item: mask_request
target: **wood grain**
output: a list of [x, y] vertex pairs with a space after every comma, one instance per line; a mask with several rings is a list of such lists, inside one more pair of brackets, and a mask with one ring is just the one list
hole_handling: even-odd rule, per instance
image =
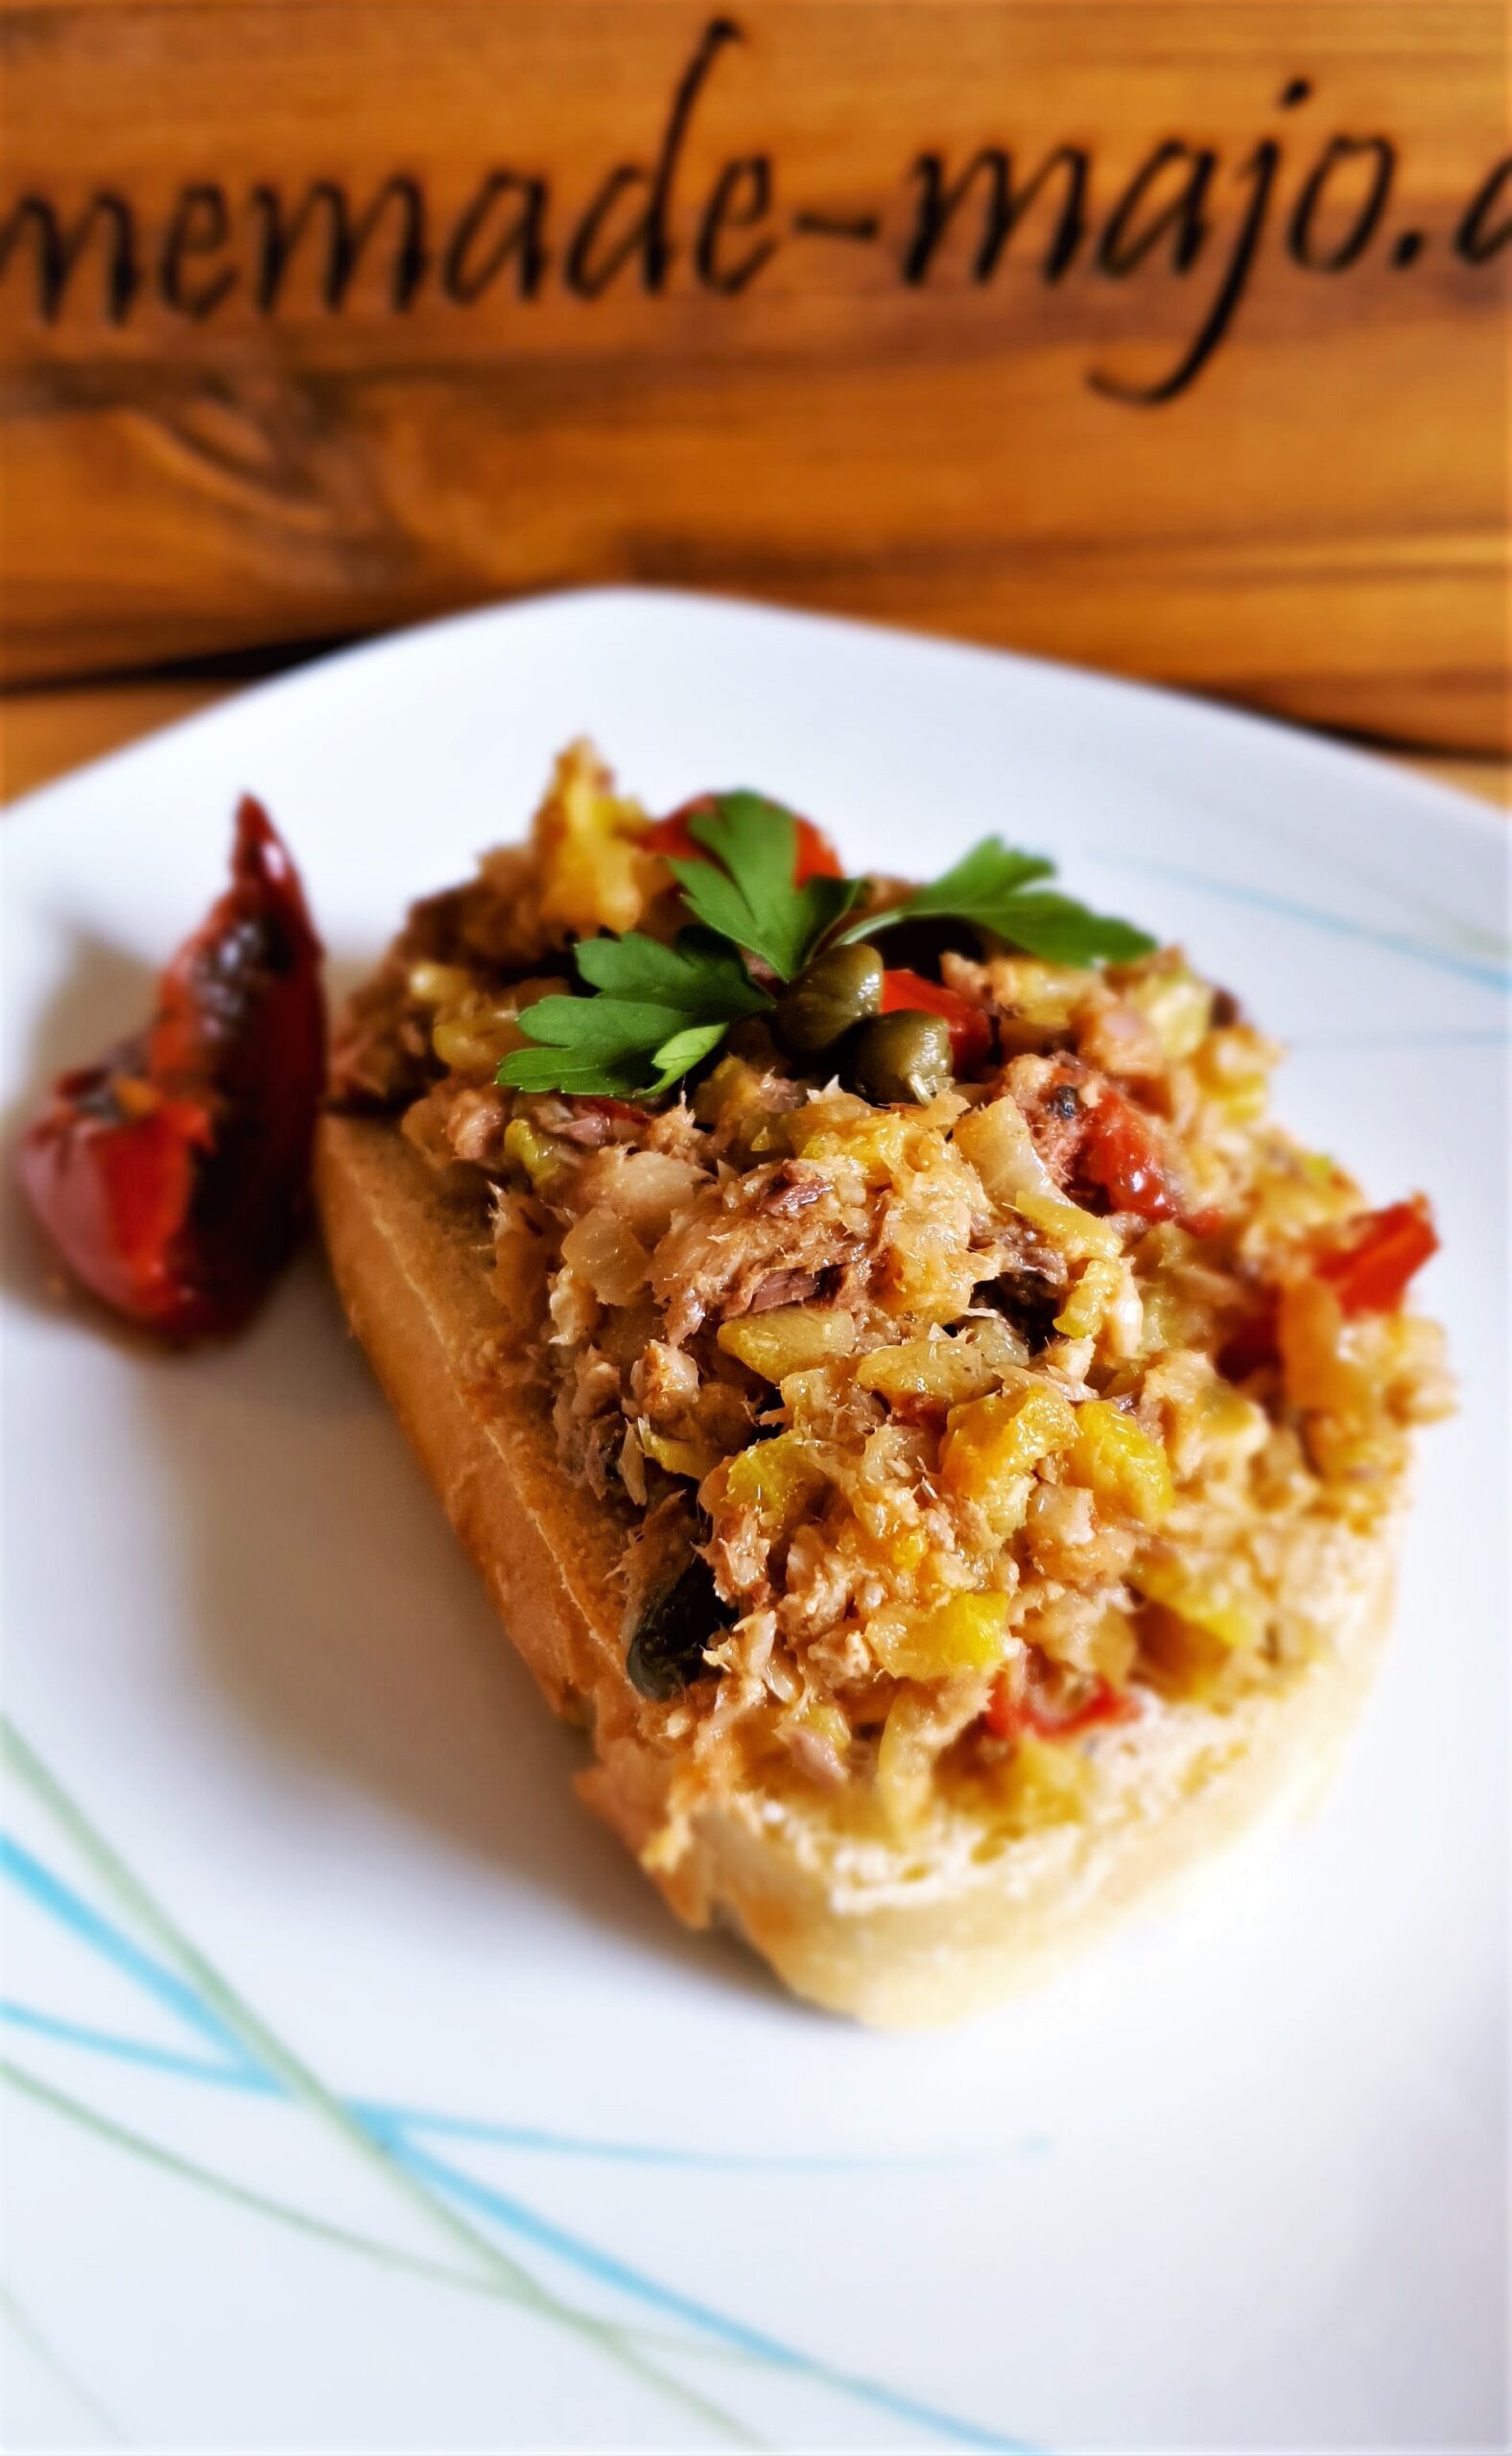
[[111, 684], [48, 688], [0, 696], [0, 803], [9, 802], [161, 728], [217, 704], [234, 685], [140, 679]]
[[[4, 672], [21, 680], [368, 628], [504, 593], [603, 578], [696, 584], [879, 616], [1175, 681], [1336, 724], [1465, 749], [1510, 742], [1506, 295], [1512, 185], [1486, 186], [1506, 148], [1507, 15], [1474, 0], [755, 0], [711, 48], [707, 10], [652, 0], [49, 0], [0, 11], [9, 125], [0, 220], [31, 195], [72, 221], [103, 195], [130, 219], [132, 247], [109, 322], [106, 208], [41, 317], [36, 216], [14, 228], [0, 285], [0, 476], [5, 487]], [[995, 145], [1023, 183], [1061, 145], [1085, 156], [1085, 227], [1056, 269], [1066, 169], [1052, 172], [987, 270], [990, 160], [933, 247], [928, 206]], [[1231, 319], [1193, 381], [1162, 403], [1126, 400], [1177, 369], [1226, 286], [1265, 145], [1276, 149], [1265, 217]], [[325, 180], [356, 218], [396, 185], [349, 270], [327, 248], [330, 197], [290, 221]], [[1392, 145], [1389, 198], [1349, 262], [1368, 211], [1375, 140]], [[644, 221], [659, 156], [668, 171], [663, 211]]]

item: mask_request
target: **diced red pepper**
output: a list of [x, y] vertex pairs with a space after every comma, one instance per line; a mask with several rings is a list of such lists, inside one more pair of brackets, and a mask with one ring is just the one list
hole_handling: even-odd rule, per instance
[[994, 1684], [984, 1716], [989, 1728], [998, 1738], [1014, 1739], [1026, 1733], [1051, 1739], [1064, 1738], [1095, 1726], [1126, 1722], [1139, 1716], [1139, 1700], [1099, 1676], [1087, 1698], [1069, 1712], [1057, 1715], [1048, 1712], [1016, 1688], [1009, 1672], [1002, 1672]]
[[820, 829], [808, 819], [799, 816], [796, 820], [797, 839], [794, 884], [800, 886], [816, 878], [839, 879], [845, 875], [837, 850]]
[[987, 1060], [993, 1046], [992, 1025], [986, 1012], [966, 996], [911, 970], [899, 968], [884, 972], [881, 1013], [925, 1012], [943, 1018], [949, 1027], [953, 1069], [958, 1076], [968, 1074]]
[[[650, 827], [644, 840], [647, 848], [673, 860], [710, 860], [709, 850], [692, 835], [690, 821], [713, 808], [713, 794], [697, 795]], [[793, 885], [800, 886], [816, 877], [839, 878], [844, 874], [837, 852], [823, 833], [810, 820], [795, 815], [796, 839]]]
[[[1426, 1198], [1419, 1196], [1360, 1216], [1345, 1230], [1343, 1240], [1313, 1255], [1312, 1269], [1334, 1288], [1345, 1315], [1389, 1311], [1399, 1305], [1412, 1277], [1439, 1247]], [[1259, 1290], [1255, 1308], [1231, 1333], [1217, 1358], [1218, 1371], [1234, 1382], [1279, 1361], [1277, 1289]]]
[[160, 978], [156, 1014], [145, 1030], [98, 1064], [61, 1076], [22, 1141], [19, 1172], [32, 1208], [79, 1279], [116, 1311], [176, 1338], [230, 1331], [249, 1314], [292, 1247], [306, 1206], [315, 1126], [324, 1080], [325, 1019], [319, 950], [292, 862], [259, 804], [248, 797], [237, 811], [231, 885]]
[[713, 808], [713, 795], [701, 795], [696, 797], [667, 816], [651, 825], [643, 839], [646, 849], [671, 860], [709, 860], [708, 848], [697, 842], [691, 833], [691, 820]]
[[1152, 1222], [1173, 1217], [1178, 1208], [1163, 1161], [1155, 1129], [1134, 1103], [1109, 1088], [1089, 1115], [1076, 1161], [1076, 1175], [1106, 1193], [1112, 1210], [1135, 1214]]
[[1318, 1275], [1333, 1287], [1346, 1314], [1388, 1311], [1399, 1306], [1415, 1272], [1437, 1251], [1439, 1242], [1426, 1198], [1420, 1195], [1366, 1215], [1353, 1225], [1346, 1243], [1319, 1255], [1314, 1266]]

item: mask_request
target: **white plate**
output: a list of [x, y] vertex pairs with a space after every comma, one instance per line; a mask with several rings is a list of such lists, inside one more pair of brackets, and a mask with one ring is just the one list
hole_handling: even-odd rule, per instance
[[992, 654], [718, 602], [611, 592], [564, 598], [437, 626], [312, 667], [40, 792], [7, 817], [6, 1099], [12, 1106], [139, 1017], [149, 977], [220, 883], [234, 795], [254, 787], [290, 838], [342, 974], [371, 957], [407, 902], [523, 824], [555, 746], [585, 729], [653, 807], [710, 783], [755, 782], [817, 815], [853, 859], [930, 873], [989, 828], [1059, 857], [1074, 889], [1180, 939], [1295, 1050], [1280, 1087], [1285, 1114], [1385, 1198], [1428, 1187], [1445, 1236], [1422, 1300], [1449, 1321], [1464, 1412], [1426, 1439], [1395, 1646], [1341, 1778], [1311, 1823], [1033, 1997], [941, 2038], [871, 2037], [791, 2002], [732, 1944], [686, 1937], [569, 1790], [579, 1745], [553, 1726], [506, 1647], [307, 1256], [242, 1345], [183, 1359], [147, 1358], [54, 1293], [35, 1240], [12, 1237], [5, 1298], [12, 1807], [7, 1941], [8, 2444], [387, 2447], [1362, 2447], [1498, 2444], [1505, 2421], [1503, 1074], [1505, 836], [1494, 818], [1351, 753], [1176, 698]]

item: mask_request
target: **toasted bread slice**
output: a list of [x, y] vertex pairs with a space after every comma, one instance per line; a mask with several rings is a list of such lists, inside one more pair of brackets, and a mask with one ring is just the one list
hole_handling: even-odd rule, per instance
[[1390, 1599], [1390, 1527], [1337, 1532], [1326, 1562], [1332, 1650], [1220, 1712], [1194, 1701], [1153, 1706], [1136, 1724], [1104, 1730], [1087, 1749], [1095, 1774], [1084, 1814], [1014, 1835], [941, 1800], [903, 1846], [849, 1822], [843, 1805], [792, 1779], [676, 1812], [679, 1755], [625, 1676], [620, 1578], [626, 1525], [570, 1479], [558, 1464], [547, 1402], [483, 1370], [508, 1325], [491, 1286], [493, 1256], [475, 1200], [456, 1195], [390, 1124], [332, 1116], [320, 1127], [319, 1198], [336, 1282], [355, 1330], [455, 1527], [481, 1570], [509, 1637], [557, 1712], [589, 1726], [596, 1759], [579, 1782], [583, 1796], [642, 1859], [678, 1916], [694, 1926], [727, 1921], [800, 1996], [880, 2027], [938, 2024], [1004, 1996], [1296, 1792], [1311, 1792], [1353, 1717], [1378, 1655]]

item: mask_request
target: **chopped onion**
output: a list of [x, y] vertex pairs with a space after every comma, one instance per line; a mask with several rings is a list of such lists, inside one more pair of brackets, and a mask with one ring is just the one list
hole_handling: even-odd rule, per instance
[[584, 1281], [601, 1302], [615, 1305], [630, 1304], [646, 1278], [648, 1254], [623, 1218], [605, 1206], [598, 1205], [577, 1221], [562, 1241], [562, 1260], [571, 1271]]
[[1060, 1191], [1034, 1145], [1027, 1121], [1015, 1098], [1006, 1095], [965, 1115], [955, 1127], [954, 1141], [977, 1171], [989, 1196], [998, 1204], [1010, 1207], [1020, 1196], [1038, 1194], [1060, 1199]]

